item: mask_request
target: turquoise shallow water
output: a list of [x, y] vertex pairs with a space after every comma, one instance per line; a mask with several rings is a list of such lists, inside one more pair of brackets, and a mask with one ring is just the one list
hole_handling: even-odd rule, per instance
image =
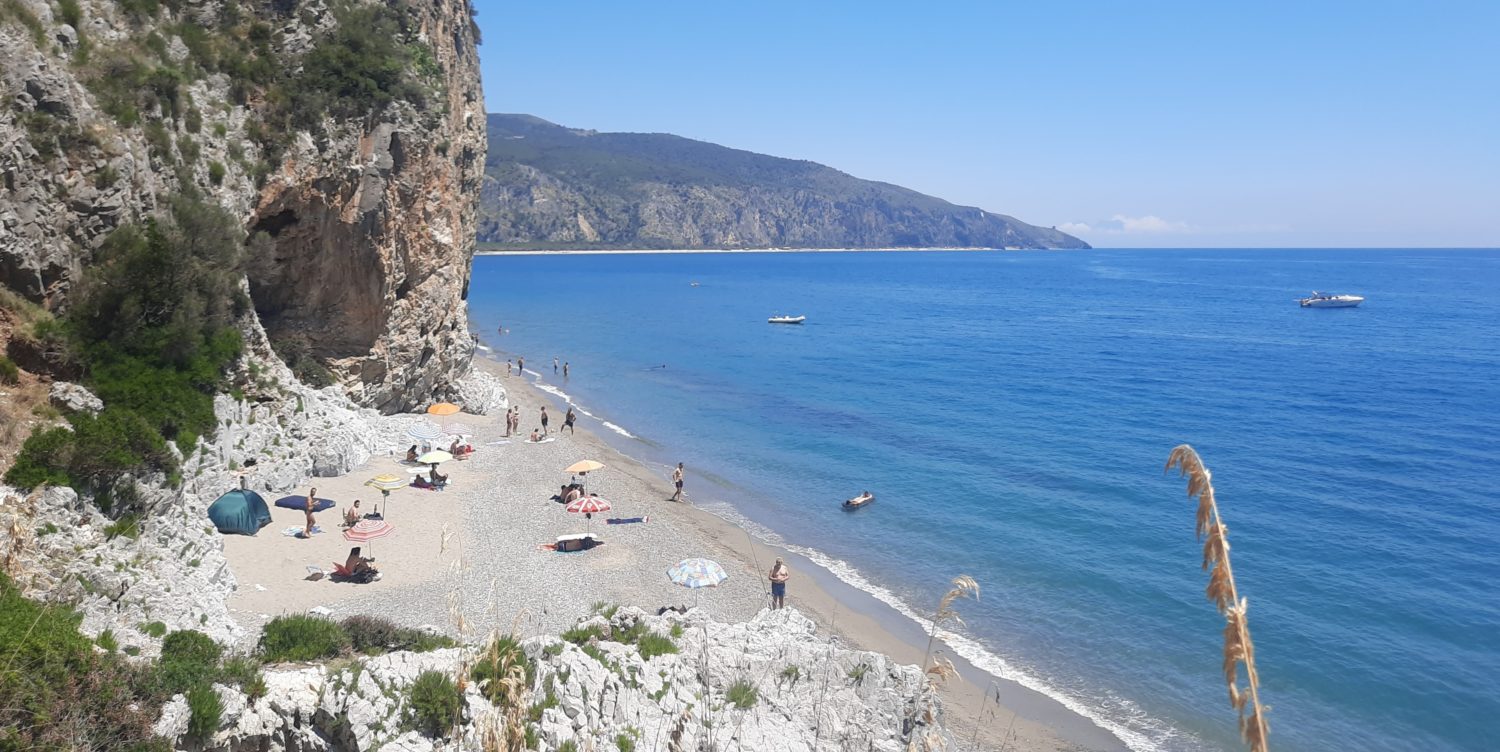
[[[1168, 450], [1193, 443], [1213, 471], [1252, 625], [1277, 750], [1482, 750], [1500, 740], [1500, 584], [1500, 494], [1494, 486], [1500, 447], [1500, 251], [1180, 251], [1040, 253], [763, 254], [482, 257], [475, 260], [470, 313], [490, 346], [527, 357], [527, 366], [596, 416], [636, 438], [617, 437], [645, 459], [686, 461], [695, 491], [733, 503], [733, 512], [904, 609], [928, 608], [949, 578], [962, 571], [983, 583], [983, 600], [962, 606], [969, 629], [957, 647], [977, 664], [1062, 698], [1142, 750], [1236, 749], [1219, 668], [1219, 618], [1202, 594], [1205, 581], [1183, 481], [1161, 473]], [[1359, 309], [1303, 311], [1292, 300], [1314, 287], [1367, 295]], [[874, 507], [848, 515], [837, 502], [867, 487], [879, 495]], [[774, 312], [807, 314], [803, 327], [770, 327], [764, 319]], [[574, 366], [567, 382], [550, 372], [554, 354]]]

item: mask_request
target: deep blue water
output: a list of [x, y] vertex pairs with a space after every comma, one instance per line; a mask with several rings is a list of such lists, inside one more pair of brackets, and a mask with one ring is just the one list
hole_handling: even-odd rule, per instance
[[[1500, 472], [1500, 251], [1177, 251], [484, 257], [475, 260], [470, 313], [491, 346], [519, 354], [590, 412], [640, 438], [638, 455], [687, 462], [691, 489], [712, 497], [706, 474], [731, 489], [737, 512], [907, 607], [927, 609], [954, 574], [971, 573], [984, 587], [980, 603], [963, 603], [971, 660], [1068, 699], [1142, 749], [1238, 749], [1219, 667], [1221, 619], [1203, 595], [1205, 580], [1183, 480], [1161, 472], [1170, 448], [1191, 442], [1213, 471], [1241, 591], [1247, 597], [1275, 750], [1483, 750], [1500, 740]], [[1368, 296], [1359, 309], [1301, 310], [1292, 300], [1314, 287]], [[837, 502], [868, 487], [880, 497], [870, 509], [847, 515]], [[774, 312], [807, 314], [803, 327], [769, 326], [764, 320]], [[566, 385], [550, 371], [554, 354], [574, 366]]]

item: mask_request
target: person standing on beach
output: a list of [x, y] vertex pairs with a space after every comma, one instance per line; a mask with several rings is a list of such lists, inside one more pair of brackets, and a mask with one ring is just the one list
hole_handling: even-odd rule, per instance
[[675, 488], [674, 494], [670, 498], [671, 501], [681, 501], [684, 483], [684, 468], [683, 463], [679, 462], [673, 471], [672, 478]]
[[518, 364], [517, 369], [518, 374], [524, 377], [524, 358], [518, 356], [517, 361]]
[[784, 608], [786, 584], [790, 577], [790, 572], [782, 558], [778, 557], [770, 571], [769, 576], [771, 584], [772, 609], [778, 609]]
[[314, 511], [316, 492], [315, 487], [310, 490], [306, 500], [305, 511], [305, 528], [303, 537], [307, 539], [311, 538], [315, 524]]
[[506, 376], [508, 377], [512, 375], [513, 365], [511, 359], [507, 359], [506, 364]]
[[564, 428], [568, 430], [571, 434], [576, 432], [575, 425], [576, 416], [572, 406], [569, 406], [565, 416]]
[[562, 368], [562, 374], [565, 379], [569, 377], [569, 363], [564, 361]]
[[559, 359], [555, 355], [553, 364], [554, 368], [554, 374], [557, 374], [559, 370]]
[[548, 426], [549, 418], [545, 406], [541, 406], [540, 411], [540, 415], [542, 434], [545, 436], [548, 432]]

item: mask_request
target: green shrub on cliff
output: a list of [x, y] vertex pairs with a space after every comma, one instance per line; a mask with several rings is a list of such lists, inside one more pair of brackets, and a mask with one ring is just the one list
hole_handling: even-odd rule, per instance
[[239, 356], [241, 344], [234, 318], [248, 310], [249, 302], [240, 287], [243, 232], [236, 221], [221, 209], [183, 196], [169, 201], [169, 217], [140, 226], [126, 225], [110, 234], [75, 289], [75, 300], [57, 332], [88, 372], [84, 380], [106, 404], [99, 416], [72, 415], [73, 432], [53, 428], [29, 436], [6, 480], [20, 488], [67, 482], [82, 493], [98, 493], [112, 487], [122, 474], [157, 471], [170, 474], [178, 467], [167, 440], [190, 450], [199, 436], [216, 428], [212, 396], [224, 387], [224, 370]]
[[405, 724], [432, 738], [443, 738], [460, 718], [463, 704], [462, 692], [447, 674], [433, 670], [421, 672], [407, 691], [407, 704], [404, 715]]
[[338, 623], [316, 616], [304, 614], [292, 614], [274, 618], [264, 626], [259, 643], [259, 649], [262, 659], [268, 663], [290, 661], [309, 661], [334, 657], [342, 654], [350, 648], [350, 639]]
[[[422, 108], [427, 100], [427, 89], [407, 71], [420, 68], [422, 43], [416, 39], [414, 20], [409, 11], [384, 4], [363, 5], [343, 4], [333, 10], [339, 25], [304, 56], [301, 74], [287, 81], [286, 88], [295, 121], [303, 127], [313, 127], [324, 112], [340, 118], [366, 117], [395, 101], [409, 101]], [[432, 59], [428, 49], [426, 59]]]
[[0, 675], [0, 749], [117, 749], [141, 752], [171, 749], [167, 742], [154, 736], [150, 729], [158, 707], [144, 690], [145, 676], [114, 653], [96, 653], [91, 642], [76, 630], [81, 617], [65, 607], [38, 603], [22, 596], [7, 577], [0, 573], [0, 658], [5, 669]]

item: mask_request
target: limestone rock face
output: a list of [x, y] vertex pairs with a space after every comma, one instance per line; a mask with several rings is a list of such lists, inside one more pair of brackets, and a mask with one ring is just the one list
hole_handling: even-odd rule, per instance
[[52, 384], [49, 391], [49, 401], [55, 407], [62, 410], [95, 414], [102, 410], [104, 406], [103, 401], [87, 389], [77, 384], [59, 381]]
[[[447, 397], [468, 368], [474, 344], [467, 330], [466, 296], [474, 236], [474, 215], [483, 166], [486, 126], [469, 0], [427, 0], [402, 3], [430, 65], [432, 90], [424, 107], [399, 100], [364, 118], [326, 118], [311, 131], [286, 134], [290, 147], [275, 155], [264, 153], [255, 135], [268, 127], [261, 103], [234, 94], [241, 81], [203, 67], [204, 54], [178, 36], [186, 25], [220, 34], [249, 15], [274, 30], [271, 43], [278, 65], [289, 68], [338, 22], [322, 0], [250, 4], [213, 0], [164, 5], [144, 18], [109, 0], [79, 0], [81, 21], [76, 29], [54, 17], [55, 2], [14, 0], [21, 11], [36, 16], [41, 35], [7, 16], [0, 21], [0, 189], [0, 284], [53, 309], [65, 306], [71, 286], [113, 229], [155, 216], [164, 197], [192, 190], [271, 238], [270, 253], [255, 254], [247, 270], [254, 305], [271, 336], [300, 335], [340, 379], [340, 385], [355, 402], [391, 413]], [[124, 118], [102, 93], [110, 68], [148, 33], [162, 40], [158, 51], [144, 55], [147, 66], [172, 66], [181, 80], [159, 107]], [[91, 45], [87, 65], [73, 58], [83, 38]]]
[[[937, 697], [917, 667], [897, 665], [882, 655], [845, 649], [817, 634], [813, 622], [794, 610], [764, 611], [747, 623], [729, 624], [712, 621], [701, 611], [657, 617], [631, 607], [586, 623], [606, 634], [584, 649], [553, 637], [531, 638], [521, 646], [536, 668], [529, 690], [529, 716], [518, 719], [530, 749], [550, 752], [561, 749], [617, 750], [619, 737], [628, 736], [637, 750], [834, 752], [853, 749], [886, 752], [940, 748], [947, 738]], [[409, 709], [407, 689], [424, 670], [456, 675], [479, 658], [473, 647], [419, 654], [397, 653], [328, 666], [269, 668], [265, 673], [266, 695], [250, 702], [238, 689], [217, 686], [225, 709], [220, 727], [203, 748], [231, 751], [485, 749], [484, 737], [504, 726], [501, 713], [484, 698], [478, 682], [469, 681], [463, 695], [463, 721], [449, 740], [435, 740], [404, 729], [401, 720]], [[180, 695], [165, 706], [155, 727], [157, 734], [181, 742], [190, 713]], [[635, 629], [670, 639], [678, 651], [643, 659], [637, 644], [621, 643]]]

